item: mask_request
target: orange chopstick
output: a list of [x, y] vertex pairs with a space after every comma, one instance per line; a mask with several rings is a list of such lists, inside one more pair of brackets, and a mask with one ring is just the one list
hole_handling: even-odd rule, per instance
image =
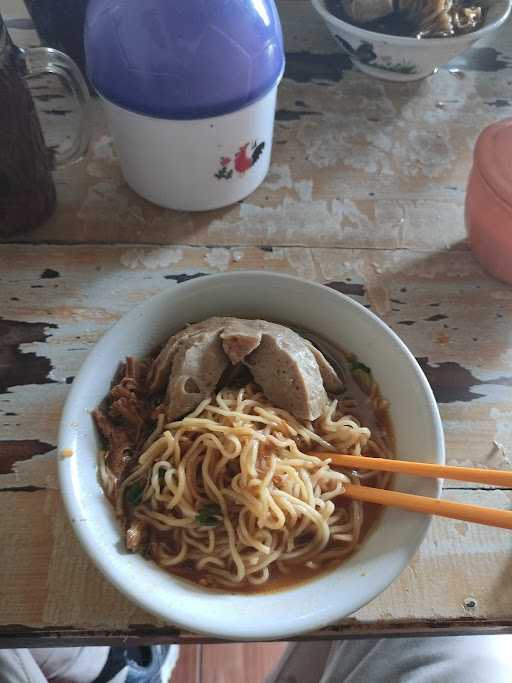
[[404, 509], [410, 511], [434, 515], [501, 528], [512, 529], [512, 511], [490, 508], [468, 504], [464, 504], [389, 490], [351, 484], [344, 484], [344, 495], [356, 500]]
[[408, 474], [424, 477], [450, 479], [512, 488], [512, 471], [505, 471], [489, 469], [441, 465], [437, 464], [389, 459], [324, 452], [312, 452], [311, 454], [323, 459], [331, 458], [333, 465], [353, 469], [375, 470]]

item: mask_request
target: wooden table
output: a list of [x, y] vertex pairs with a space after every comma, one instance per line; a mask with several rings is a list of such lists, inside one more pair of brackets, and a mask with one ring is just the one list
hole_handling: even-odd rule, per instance
[[[230, 208], [209, 213], [187, 214], [160, 209], [138, 198], [124, 183], [98, 102], [94, 102], [95, 137], [86, 161], [55, 173], [60, 202], [53, 218], [38, 230], [1, 245], [0, 454], [0, 646], [194, 639], [135, 607], [104, 580], [81, 549], [66, 520], [56, 481], [56, 443], [60, 414], [70, 383], [91, 347], [112, 323], [142, 300], [189, 278], [212, 272], [253, 268], [284, 272], [323, 282], [372, 307], [410, 346], [432, 384], [443, 417], [449, 463], [510, 468], [512, 453], [512, 289], [484, 274], [467, 249], [463, 216], [464, 193], [475, 137], [484, 126], [512, 112], [504, 95], [512, 84], [512, 32], [509, 24], [488, 44], [482, 43], [430, 79], [410, 84], [392, 84], [370, 79], [351, 69], [306, 1], [284, 0], [280, 3], [288, 49], [286, 77], [281, 85], [271, 172], [263, 185], [247, 200]], [[400, 578], [377, 599], [351, 617], [310, 637], [329, 638], [374, 634], [507, 632], [512, 625], [511, 533], [437, 518], [416, 557]], [[51, 144], [64, 144], [71, 124], [67, 100], [42, 78], [32, 84]], [[450, 500], [510, 508], [512, 491], [446, 482], [443, 496]], [[31, 31], [12, 30], [16, 41], [35, 39]]]

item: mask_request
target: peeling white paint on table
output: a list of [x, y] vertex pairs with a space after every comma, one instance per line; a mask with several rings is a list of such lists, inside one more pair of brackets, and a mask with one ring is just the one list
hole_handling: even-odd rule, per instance
[[[512, 112], [503, 94], [512, 83], [512, 32], [506, 26], [492, 46], [478, 46], [459, 64], [463, 79], [444, 69], [427, 81], [404, 85], [377, 82], [351, 70], [306, 2], [285, 0], [280, 3], [288, 44], [288, 72], [281, 87], [272, 170], [262, 187], [242, 204], [206, 214], [183, 214], [160, 209], [135, 196], [124, 184], [98, 102], [94, 103], [95, 138], [86, 161], [56, 174], [60, 202], [54, 217], [39, 230], [0, 245], [2, 293], [0, 328], [0, 541], [5, 559], [0, 565], [0, 643], [113, 642], [117, 639], [194, 639], [133, 606], [100, 576], [79, 546], [65, 519], [58, 491], [55, 444], [61, 409], [71, 381], [91, 347], [106, 329], [135, 304], [190, 277], [233, 269], [271, 269], [326, 283], [366, 304], [396, 330], [420, 361], [438, 398], [446, 432], [448, 460], [452, 463], [511, 468], [512, 449], [512, 289], [484, 275], [467, 249], [463, 220], [464, 191], [474, 140], [483, 126]], [[509, 631], [512, 626], [511, 533], [437, 519], [411, 565], [387, 591], [349, 619], [311, 637], [330, 637], [374, 633]], [[512, 508], [512, 491], [445, 482], [444, 495], [451, 500]], [[38, 81], [35, 92], [48, 112], [65, 106], [54, 84]], [[69, 127], [69, 116], [47, 113], [42, 116], [54, 142], [63, 140]]]

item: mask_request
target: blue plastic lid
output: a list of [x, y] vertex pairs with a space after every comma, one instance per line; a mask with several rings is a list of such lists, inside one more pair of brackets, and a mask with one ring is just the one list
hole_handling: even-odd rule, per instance
[[215, 116], [235, 111], [255, 101], [268, 92], [278, 81], [284, 69], [284, 58], [282, 34], [278, 13], [273, 0], [89, 0], [85, 30], [85, 44], [88, 72], [91, 81], [102, 96], [121, 107], [149, 116], [172, 119], [194, 119]]

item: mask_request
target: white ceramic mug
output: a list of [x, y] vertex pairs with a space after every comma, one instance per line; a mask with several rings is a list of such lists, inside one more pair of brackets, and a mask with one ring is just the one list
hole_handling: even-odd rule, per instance
[[172, 120], [141, 115], [120, 107], [103, 98], [113, 139], [117, 148], [124, 177], [129, 185], [144, 198], [161, 206], [178, 210], [195, 211], [215, 209], [237, 202], [252, 193], [260, 184], [267, 174], [270, 162], [277, 89], [278, 82], [268, 93], [255, 102], [237, 111], [215, 117], [189, 120]]

